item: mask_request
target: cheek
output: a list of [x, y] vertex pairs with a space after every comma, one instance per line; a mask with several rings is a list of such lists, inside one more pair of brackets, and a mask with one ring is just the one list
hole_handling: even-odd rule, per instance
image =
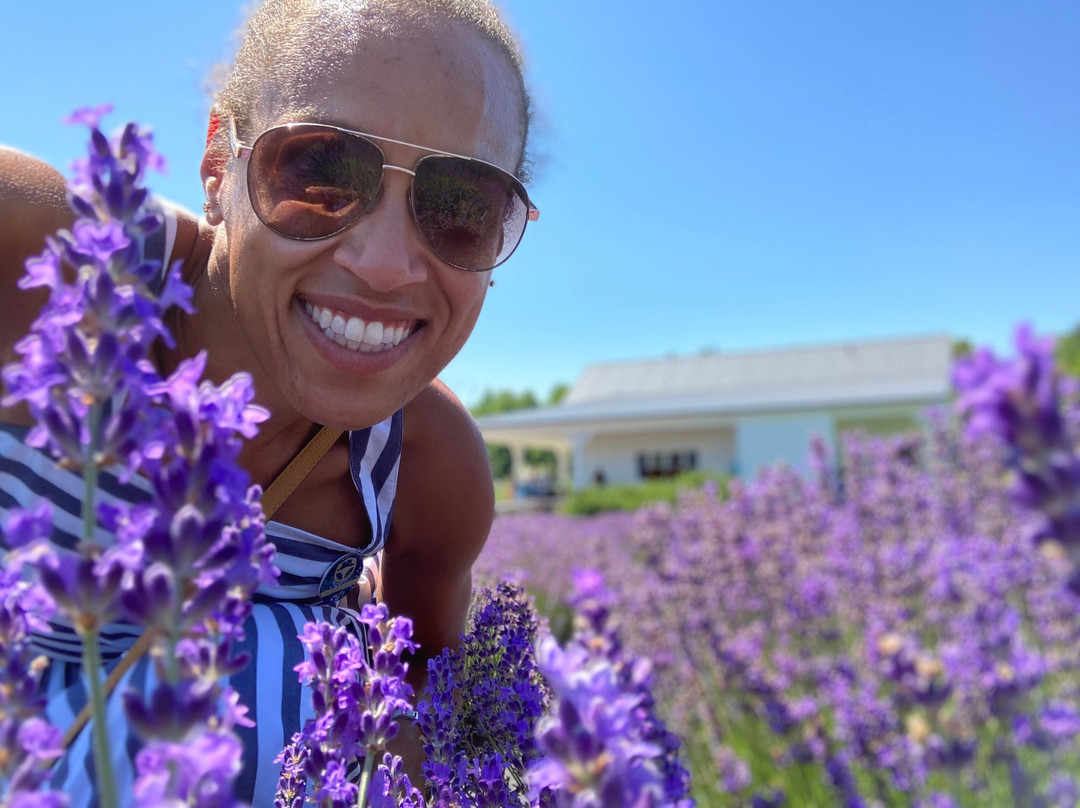
[[467, 325], [470, 332], [478, 317], [484, 304], [489, 283], [489, 273], [467, 273], [456, 296], [457, 300], [456, 313]]
[[[482, 278], [477, 277], [472, 273], [461, 273], [466, 276], [458, 280], [453, 289], [448, 289], [447, 294], [450, 305], [450, 320], [446, 326], [444, 347], [449, 350], [452, 357], [460, 351], [471, 334], [481, 312], [486, 296], [489, 281], [486, 275]], [[455, 272], [462, 272], [455, 269], [447, 268]]]

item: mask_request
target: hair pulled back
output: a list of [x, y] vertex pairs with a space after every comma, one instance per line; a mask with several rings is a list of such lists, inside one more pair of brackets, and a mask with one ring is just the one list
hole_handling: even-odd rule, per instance
[[517, 81], [523, 150], [515, 173], [526, 180], [527, 168], [526, 147], [531, 116], [529, 96], [524, 82], [522, 54], [518, 42], [495, 6], [488, 0], [264, 0], [242, 27], [242, 40], [236, 56], [213, 100], [216, 113], [223, 123], [233, 118], [242, 134], [253, 135], [244, 129], [255, 117], [260, 98], [268, 87], [281, 88], [285, 96], [301, 97], [316, 68], [333, 63], [334, 58], [353, 53], [365, 37], [390, 37], [443, 22], [463, 23], [485, 38], [505, 59]]

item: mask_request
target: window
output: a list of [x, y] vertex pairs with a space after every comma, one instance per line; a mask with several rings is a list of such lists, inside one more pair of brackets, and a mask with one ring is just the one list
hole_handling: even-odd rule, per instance
[[692, 470], [697, 469], [697, 454], [695, 450], [687, 450], [671, 452], [639, 452], [637, 458], [639, 476], [644, 479], [665, 478], [676, 476], [681, 473]]

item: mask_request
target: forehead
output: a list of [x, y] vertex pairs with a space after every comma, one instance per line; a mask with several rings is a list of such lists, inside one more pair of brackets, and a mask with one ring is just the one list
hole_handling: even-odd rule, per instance
[[515, 74], [504, 56], [475, 30], [447, 22], [389, 36], [365, 36], [346, 51], [329, 49], [311, 60], [310, 51], [305, 58], [307, 73], [266, 88], [256, 116], [264, 127], [293, 120], [315, 120], [329, 122], [381, 136], [451, 152], [479, 157], [513, 172], [519, 162], [522, 136], [520, 112], [521, 102]]

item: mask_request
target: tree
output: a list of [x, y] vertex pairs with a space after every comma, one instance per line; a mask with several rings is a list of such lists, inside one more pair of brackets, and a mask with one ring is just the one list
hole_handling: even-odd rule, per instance
[[553, 406], [561, 403], [570, 389], [570, 385], [563, 383], [555, 385], [550, 392], [546, 402], [548, 406]]
[[1073, 376], [1080, 377], [1080, 323], [1069, 332], [1059, 337], [1056, 344], [1055, 354], [1058, 367], [1063, 373]]
[[486, 390], [479, 403], [470, 408], [471, 413], [476, 417], [523, 409], [531, 409], [540, 405], [533, 391], [526, 391], [520, 394], [506, 389], [497, 391]]
[[[539, 407], [539, 401], [532, 391], [518, 393], [506, 389], [497, 391], [486, 390], [479, 403], [469, 409], [474, 417]], [[492, 474], [495, 479], [504, 479], [511, 475], [511, 456], [507, 446], [488, 443], [487, 448], [492, 470]], [[555, 469], [556, 459], [552, 451], [539, 449], [526, 449], [525, 462], [528, 466]], [[548, 397], [547, 404], [552, 405], [558, 403], [570, 388], [567, 384], [555, 385]]]
[[975, 352], [975, 347], [969, 339], [965, 338], [961, 338], [953, 341], [952, 346], [952, 359], [955, 360], [968, 357]]

